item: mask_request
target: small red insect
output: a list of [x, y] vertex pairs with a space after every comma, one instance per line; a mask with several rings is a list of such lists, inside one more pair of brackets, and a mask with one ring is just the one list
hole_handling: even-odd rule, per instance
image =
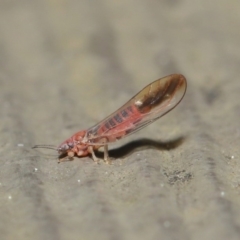
[[173, 74], [160, 79], [159, 79], [148, 85], [137, 94], [124, 105], [99, 123], [89, 129], [78, 132], [62, 143], [58, 148], [51, 145], [37, 145], [32, 148], [50, 148], [58, 151], [59, 155], [59, 162], [64, 161], [66, 157], [60, 159], [61, 156], [66, 155], [71, 160], [75, 155], [81, 157], [91, 154], [94, 161], [96, 162], [100, 161], [93, 152], [101, 147], [104, 147], [104, 161], [109, 162], [108, 149], [108, 144], [124, 137], [132, 133], [137, 131], [153, 122], [174, 108], [182, 99], [186, 91], [187, 85], [185, 77], [179, 74]]

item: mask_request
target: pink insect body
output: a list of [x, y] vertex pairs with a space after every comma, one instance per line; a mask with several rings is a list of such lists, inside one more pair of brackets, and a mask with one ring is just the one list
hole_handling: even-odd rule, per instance
[[[147, 86], [120, 108], [102, 121], [89, 129], [78, 132], [64, 142], [56, 149], [60, 156], [66, 155], [71, 160], [75, 155], [81, 157], [91, 154], [94, 161], [98, 162], [99, 160], [95, 155], [94, 151], [104, 146], [104, 160], [109, 163], [108, 150], [108, 144], [124, 137], [139, 130], [153, 122], [174, 108], [182, 99], [186, 91], [187, 85], [185, 77], [179, 74], [173, 74], [157, 80]], [[38, 145], [34, 148], [46, 147], [49, 145]], [[64, 161], [64, 157], [58, 161]]]

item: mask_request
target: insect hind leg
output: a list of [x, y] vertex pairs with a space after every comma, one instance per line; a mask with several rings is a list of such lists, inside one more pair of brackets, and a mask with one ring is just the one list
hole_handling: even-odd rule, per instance
[[109, 157], [108, 150], [108, 145], [104, 145], [104, 159], [105, 163], [110, 164], [111, 164], [111, 161]]

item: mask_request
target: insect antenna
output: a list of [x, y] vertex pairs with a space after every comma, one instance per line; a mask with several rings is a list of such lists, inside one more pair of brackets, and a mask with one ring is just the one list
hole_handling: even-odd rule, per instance
[[42, 148], [56, 150], [57, 152], [58, 148], [56, 146], [52, 145], [36, 145], [32, 147], [34, 149], [38, 148]]
[[[58, 148], [56, 146], [52, 145], [47, 145], [43, 144], [41, 145], [36, 145], [31, 148], [34, 149], [41, 148], [45, 149], [49, 149], [53, 150], [58, 151]], [[59, 155], [57, 154], [48, 154], [37, 151], [38, 152], [42, 155], [50, 157], [53, 157], [55, 158]]]

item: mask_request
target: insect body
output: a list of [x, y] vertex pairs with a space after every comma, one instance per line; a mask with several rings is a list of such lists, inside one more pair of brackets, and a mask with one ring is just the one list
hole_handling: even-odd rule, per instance
[[[182, 99], [186, 91], [187, 83], [185, 77], [179, 74], [173, 74], [160, 79], [159, 79], [148, 85], [120, 108], [102, 121], [89, 129], [78, 132], [64, 142], [57, 148], [50, 145], [37, 145], [33, 148], [49, 148], [57, 150], [60, 156], [66, 155], [70, 160], [75, 156], [83, 157], [91, 154], [94, 161], [100, 161], [95, 155], [94, 151], [104, 146], [104, 159], [107, 163], [109, 159], [108, 154], [108, 144], [122, 138], [143, 128], [167, 113], [175, 107]], [[63, 158], [58, 161], [62, 161], [66, 158]]]

